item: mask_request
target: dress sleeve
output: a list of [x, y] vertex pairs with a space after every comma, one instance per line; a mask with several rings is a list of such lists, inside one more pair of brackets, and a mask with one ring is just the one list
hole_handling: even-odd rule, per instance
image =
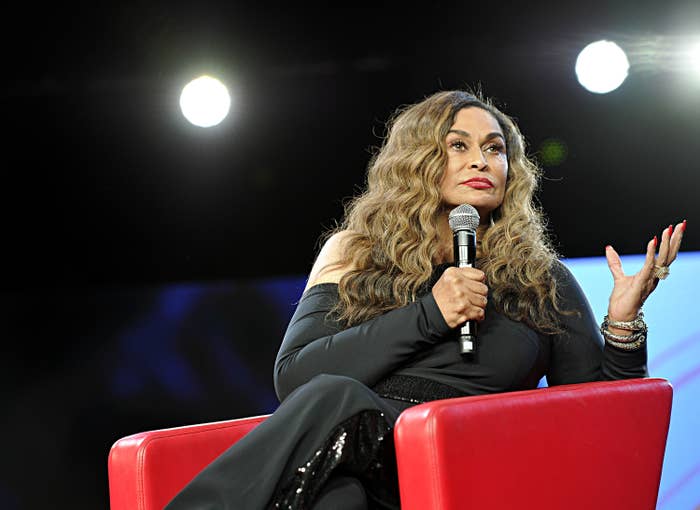
[[320, 373], [349, 376], [371, 386], [406, 362], [413, 354], [438, 342], [451, 331], [430, 292], [408, 305], [392, 310], [358, 325], [342, 330], [336, 321], [326, 316], [338, 300], [337, 284], [323, 283], [309, 288], [302, 296], [288, 326], [275, 361], [274, 380], [275, 390], [280, 402], [296, 388]]
[[554, 385], [605, 380], [616, 380], [648, 376], [646, 342], [637, 351], [624, 351], [611, 346], [604, 342], [598, 324], [589, 303], [580, 286], [571, 272], [562, 262], [558, 261], [555, 273], [561, 293], [563, 309], [576, 312], [571, 315], [564, 315], [562, 323], [563, 333], [552, 335], [550, 367], [546, 375], [548, 385]]

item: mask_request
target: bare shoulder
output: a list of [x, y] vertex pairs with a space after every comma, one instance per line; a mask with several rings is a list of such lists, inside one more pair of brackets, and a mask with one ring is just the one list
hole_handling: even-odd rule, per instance
[[316, 284], [323, 283], [338, 283], [344, 274], [350, 270], [350, 266], [341, 264], [340, 262], [347, 246], [347, 241], [350, 236], [351, 232], [347, 230], [343, 230], [335, 233], [325, 241], [313, 265], [306, 285], [305, 290]]

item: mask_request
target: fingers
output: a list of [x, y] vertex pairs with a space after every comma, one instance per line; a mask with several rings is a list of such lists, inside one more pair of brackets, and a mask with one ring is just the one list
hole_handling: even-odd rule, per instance
[[486, 276], [484, 272], [479, 269], [471, 267], [462, 267], [464, 268], [450, 267], [445, 272], [451, 271], [464, 277], [476, 281], [485, 282]]
[[476, 283], [474, 287], [470, 285], [469, 289], [471, 292], [466, 294], [466, 298], [471, 305], [482, 309], [486, 307], [488, 300], [488, 289], [484, 284]]
[[619, 256], [612, 246], [608, 245], [605, 251], [606, 259], [614, 280], [618, 279], [625, 276], [622, 266], [621, 260]]
[[485, 296], [488, 294], [488, 288], [484, 282], [486, 281], [486, 276], [484, 272], [475, 268], [465, 268], [449, 267], [444, 273], [441, 279], [460, 289]]
[[657, 238], [656, 236], [649, 241], [646, 248], [646, 252], [645, 261], [643, 265], [638, 274], [645, 280], [647, 280], [651, 278], [655, 263], [655, 257], [657, 242]]
[[465, 304], [467, 303], [480, 308], [485, 308], [487, 303], [488, 287], [484, 282], [486, 278], [484, 271], [474, 268], [455, 268], [454, 274], [448, 274], [449, 281], [453, 284], [456, 297], [463, 300]]
[[667, 264], [667, 260], [669, 253], [670, 238], [673, 232], [673, 225], [669, 225], [668, 227], [664, 229], [662, 233], [659, 247], [659, 251], [658, 255], [656, 259], [656, 265], [662, 266]]
[[676, 226], [670, 225], [663, 231], [659, 248], [659, 253], [656, 261], [656, 265], [663, 266], [668, 266], [675, 260], [679, 251], [681, 242], [686, 226], [686, 219], [682, 222], [677, 224]]
[[447, 323], [451, 328], [470, 320], [483, 320], [485, 316], [485, 310], [488, 300], [488, 287], [483, 283], [485, 276], [483, 272], [474, 268], [459, 268], [451, 267], [446, 270], [432, 289], [433, 296]]
[[676, 258], [680, 248], [681, 243], [687, 224], [686, 219], [684, 221], [676, 225], [671, 236], [669, 246], [669, 252], [666, 259], [666, 265], [670, 265]]

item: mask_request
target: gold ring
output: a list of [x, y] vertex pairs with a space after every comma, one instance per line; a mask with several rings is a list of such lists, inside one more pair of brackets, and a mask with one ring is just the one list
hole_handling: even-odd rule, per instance
[[660, 280], [666, 279], [668, 276], [670, 272], [668, 266], [660, 266], [656, 265], [655, 264], [653, 273], [654, 277]]

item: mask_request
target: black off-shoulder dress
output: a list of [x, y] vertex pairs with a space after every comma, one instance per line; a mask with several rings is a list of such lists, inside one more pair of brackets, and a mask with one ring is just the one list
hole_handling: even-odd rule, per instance
[[327, 315], [339, 297], [336, 283], [315, 284], [302, 295], [288, 327], [275, 362], [274, 384], [281, 403], [277, 411], [211, 463], [166, 506], [166, 510], [263, 510], [281, 508], [294, 510], [355, 509], [396, 509], [400, 508], [393, 444], [393, 425], [402, 411], [415, 404], [438, 399], [536, 388], [543, 376], [550, 385], [648, 376], [646, 348], [631, 352], [614, 349], [603, 342], [593, 312], [577, 281], [561, 261], [555, 272], [563, 299], [563, 307], [578, 313], [562, 317], [563, 333], [546, 336], [501, 314], [488, 302], [485, 320], [478, 325], [479, 357], [477, 364], [462, 358], [454, 333], [443, 317], [429, 289], [450, 264], [438, 265], [424, 291], [415, 302], [344, 330]]

